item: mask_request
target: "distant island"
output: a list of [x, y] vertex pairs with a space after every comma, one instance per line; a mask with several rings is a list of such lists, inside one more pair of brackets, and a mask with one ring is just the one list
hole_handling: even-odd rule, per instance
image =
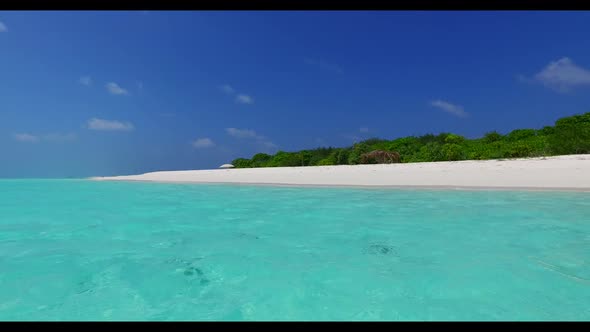
[[241, 158], [233, 161], [234, 169], [163, 171], [135, 175], [91, 178], [100, 181], [133, 181], [222, 184], [259, 184], [301, 186], [347, 186], [403, 188], [499, 189], [522, 190], [590, 191], [590, 121], [590, 112], [558, 119], [553, 126], [547, 126], [541, 129], [518, 129], [504, 135], [492, 131], [477, 139], [470, 139], [451, 133], [400, 138], [393, 140], [369, 139], [346, 148], [321, 148], [296, 152], [279, 152], [273, 155], [259, 153], [248, 159]]
[[387, 163], [402, 163], [471, 160], [486, 160], [508, 158], [519, 158], [553, 156], [590, 153], [590, 112], [558, 119], [553, 126], [546, 126], [540, 129], [517, 129], [505, 135], [492, 131], [477, 139], [469, 139], [452, 133], [428, 134], [419, 137], [411, 136], [390, 140], [371, 138], [345, 148], [321, 147], [316, 149], [293, 152], [280, 151], [273, 155], [258, 153], [250, 159], [242, 158], [235, 159], [232, 163], [236, 168], [348, 165]]

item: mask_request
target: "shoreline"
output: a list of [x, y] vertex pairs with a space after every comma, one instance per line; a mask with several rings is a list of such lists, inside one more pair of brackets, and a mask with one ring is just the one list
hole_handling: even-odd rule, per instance
[[250, 182], [246, 183], [228, 182], [206, 182], [184, 181], [169, 181], [147, 180], [99, 180], [91, 178], [90, 181], [103, 181], [107, 182], [112, 181], [132, 183], [176, 184], [185, 185], [205, 185], [222, 186], [267, 187], [290, 188], [334, 189], [355, 189], [378, 190], [412, 190], [435, 191], [513, 191], [536, 192], [568, 192], [575, 193], [590, 192], [590, 188], [554, 187], [511, 187], [489, 186], [432, 186], [426, 185], [422, 186], [410, 185], [349, 185], [327, 184], [302, 184], [268, 183], [256, 183]]
[[93, 177], [88, 179], [95, 181], [157, 182], [164, 183], [223, 184], [291, 187], [391, 189], [470, 190], [563, 191], [590, 192], [590, 154], [519, 159], [485, 160], [469, 160], [459, 161], [391, 164], [320, 166], [228, 169], [169, 171], [153, 172], [137, 175], [106, 177]]

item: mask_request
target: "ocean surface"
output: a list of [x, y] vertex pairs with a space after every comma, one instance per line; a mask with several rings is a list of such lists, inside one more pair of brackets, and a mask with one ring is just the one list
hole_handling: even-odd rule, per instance
[[81, 180], [0, 180], [0, 320], [221, 320], [226, 321], [273, 320], [590, 320], [590, 193], [317, 188], [105, 182]]

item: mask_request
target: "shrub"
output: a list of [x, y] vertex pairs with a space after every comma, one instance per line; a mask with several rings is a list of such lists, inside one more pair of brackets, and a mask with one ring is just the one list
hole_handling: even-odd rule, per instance
[[511, 142], [517, 141], [531, 137], [536, 136], [537, 132], [536, 130], [532, 129], [516, 129], [509, 133], [506, 137], [507, 140]]
[[417, 137], [417, 139], [420, 143], [421, 144], [425, 144], [423, 145], [436, 141], [436, 136], [432, 134], [428, 134], [421, 136]]
[[264, 153], [258, 153], [251, 158], [251, 163], [253, 167], [264, 167], [272, 158], [272, 156]]
[[301, 159], [295, 154], [282, 151], [278, 151], [272, 158], [268, 163], [267, 166], [274, 167], [284, 167], [301, 166]]
[[444, 156], [445, 160], [449, 161], [453, 161], [460, 160], [464, 159], [464, 155], [461, 146], [457, 144], [453, 143], [449, 144], [446, 144], [442, 146], [442, 153]]
[[232, 161], [232, 165], [237, 168], [247, 168], [252, 167], [252, 164], [250, 160], [248, 159], [243, 158], [239, 158]]
[[492, 131], [485, 134], [483, 139], [485, 143], [490, 143], [501, 140], [503, 136], [496, 131]]
[[551, 135], [555, 132], [555, 128], [551, 126], [546, 126], [539, 130], [538, 129], [538, 134], [540, 135], [547, 136]]
[[362, 154], [360, 158], [360, 164], [374, 164], [393, 163], [397, 163], [402, 162], [399, 153], [395, 152], [389, 152], [380, 150], [376, 150], [368, 153]]
[[508, 148], [508, 150], [504, 153], [504, 157], [510, 158], [514, 158], [529, 157], [533, 152], [533, 148], [529, 145], [523, 142], [518, 142], [511, 144]]
[[316, 164], [319, 166], [325, 166], [332, 165], [336, 165], [336, 164], [332, 158], [326, 158], [321, 160]]
[[335, 157], [335, 163], [339, 165], [348, 164], [349, 157], [350, 151], [347, 149], [340, 149], [336, 152]]
[[562, 118], [556, 121], [553, 134], [548, 137], [548, 143], [550, 151], [555, 154], [571, 154], [590, 153], [590, 112], [583, 114]]
[[446, 160], [442, 151], [442, 145], [436, 142], [431, 142], [421, 147], [417, 154], [415, 154], [413, 159], [417, 161], [421, 161], [425, 162], [432, 161], [439, 161]]
[[354, 144], [352, 150], [348, 156], [348, 164], [359, 164], [361, 155], [370, 151], [370, 146], [365, 143], [365, 142]]
[[449, 134], [445, 137], [444, 141], [445, 143], [450, 144], [460, 144], [464, 142], [465, 140], [466, 139], [462, 136], [453, 134]]

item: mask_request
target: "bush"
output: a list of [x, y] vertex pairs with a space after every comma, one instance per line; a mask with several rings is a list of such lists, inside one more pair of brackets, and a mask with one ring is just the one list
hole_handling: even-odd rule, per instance
[[453, 134], [449, 134], [445, 137], [444, 141], [445, 143], [450, 144], [460, 144], [464, 142], [465, 140], [466, 139], [462, 136]]
[[533, 152], [534, 151], [532, 147], [523, 142], [518, 142], [511, 144], [506, 152], [505, 151], [504, 157], [511, 158], [516, 158], [529, 157]]
[[376, 150], [368, 153], [362, 154], [360, 158], [360, 164], [374, 164], [393, 163], [397, 163], [401, 162], [399, 153], [395, 152], [389, 152], [380, 150]]
[[336, 164], [332, 158], [326, 158], [321, 160], [316, 164], [319, 166], [325, 166], [332, 165], [336, 165]]
[[506, 137], [507, 141], [513, 142], [525, 139], [531, 137], [536, 136], [537, 132], [536, 130], [532, 129], [516, 129], [509, 133]]
[[503, 136], [496, 131], [492, 131], [485, 134], [483, 139], [485, 143], [490, 143], [501, 140]]
[[548, 137], [548, 143], [550, 151], [554, 154], [573, 154], [590, 153], [590, 112], [582, 115], [577, 115], [560, 119], [556, 121], [553, 134]]
[[435, 136], [435, 141], [441, 145], [445, 143], [445, 141], [446, 137], [451, 133], [446, 133], [442, 132], [444, 133], [439, 133], [439, 135]]
[[313, 156], [311, 152], [306, 150], [305, 150], [298, 153], [297, 152], [297, 156], [301, 161], [301, 166], [308, 166], [312, 163], [311, 162]]
[[400, 138], [390, 142], [387, 147], [387, 151], [396, 151], [400, 154], [402, 162], [406, 162], [410, 161], [415, 153], [419, 150], [422, 145], [416, 137], [410, 136], [411, 137]]
[[252, 167], [252, 164], [250, 160], [248, 159], [243, 158], [239, 158], [232, 161], [232, 165], [237, 168], [247, 168]]
[[543, 136], [547, 136], [551, 135], [555, 132], [555, 128], [550, 126], [546, 126], [544, 127], [538, 131], [538, 134]]
[[335, 161], [337, 165], [341, 165], [348, 164], [348, 163], [350, 152], [348, 149], [339, 149], [335, 154]]
[[309, 162], [309, 165], [319, 165], [319, 162], [322, 160], [330, 157], [335, 149], [331, 148], [319, 148], [314, 150], [310, 150], [311, 158]]
[[272, 158], [272, 156], [264, 153], [259, 153], [255, 155], [254, 155], [251, 160], [251, 163], [253, 167], [264, 167]]
[[464, 159], [464, 154], [460, 145], [453, 143], [449, 144], [447, 144], [443, 145], [442, 149], [442, 153], [444, 156], [445, 160], [449, 161], [453, 161], [460, 160]]
[[348, 164], [359, 164], [360, 162], [361, 155], [370, 151], [370, 146], [364, 142], [362, 142], [354, 145], [348, 157]]
[[439, 161], [446, 160], [442, 151], [442, 145], [436, 142], [431, 142], [421, 147], [418, 153], [414, 154], [412, 159], [415, 161], [427, 162], [432, 161]]
[[469, 160], [480, 160], [484, 159], [484, 157], [481, 153], [480, 151], [472, 151], [468, 153], [467, 158]]
[[417, 137], [417, 141], [418, 140], [420, 144], [424, 144], [425, 145], [429, 143], [437, 141], [436, 140], [436, 136], [432, 134], [428, 134], [421, 136]]
[[282, 151], [278, 151], [267, 164], [267, 166], [274, 167], [286, 167], [301, 166], [301, 159], [295, 154]]

